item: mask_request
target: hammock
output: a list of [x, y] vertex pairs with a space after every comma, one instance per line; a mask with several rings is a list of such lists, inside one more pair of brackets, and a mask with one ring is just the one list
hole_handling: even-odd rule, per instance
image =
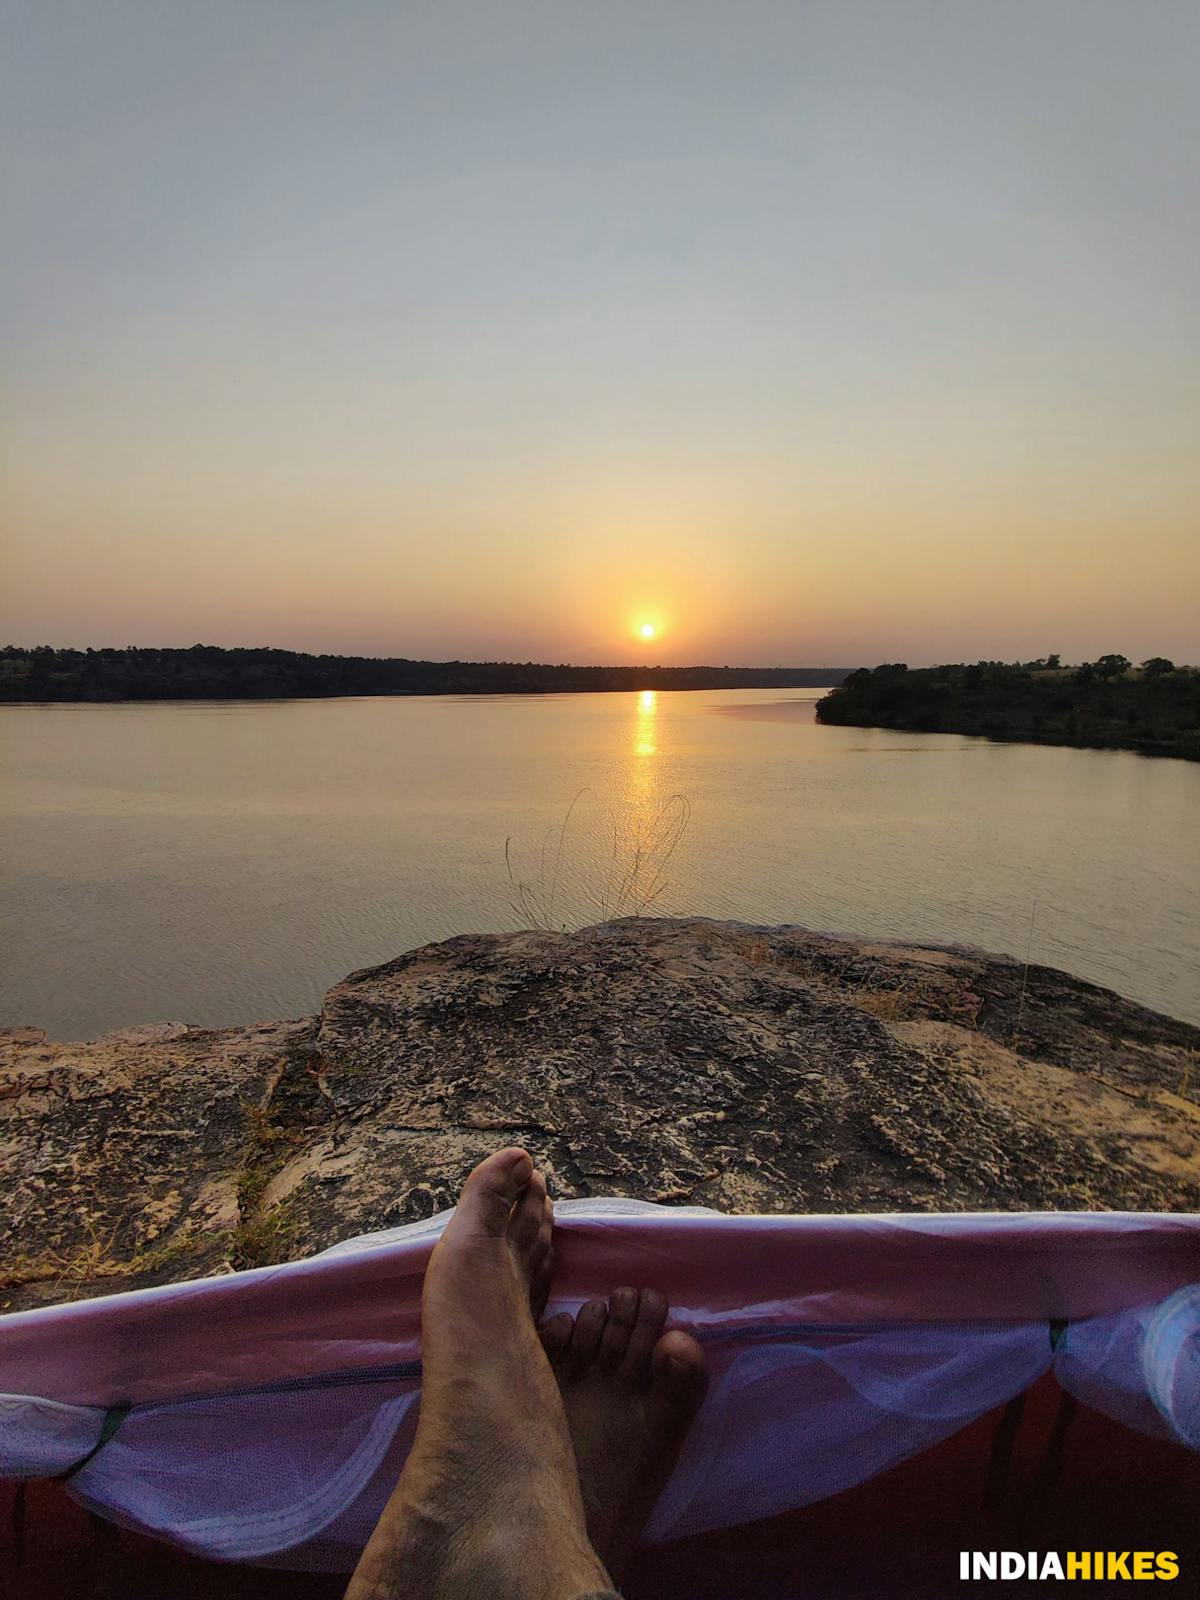
[[[651, 1545], [773, 1517], [836, 1495], [941, 1442], [1051, 1373], [1068, 1395], [1130, 1429], [1200, 1451], [1200, 1216], [1103, 1213], [737, 1217], [626, 1200], [558, 1201], [556, 1284], [549, 1311], [570, 1310], [622, 1283], [658, 1285], [672, 1300], [672, 1325], [688, 1329], [707, 1347], [711, 1390], [645, 1535]], [[329, 1572], [350, 1571], [391, 1489], [411, 1441], [420, 1386], [419, 1300], [423, 1269], [449, 1212], [421, 1223], [355, 1239], [305, 1261], [9, 1315], [0, 1326], [0, 1478], [62, 1478], [70, 1495], [101, 1518], [211, 1559]]]

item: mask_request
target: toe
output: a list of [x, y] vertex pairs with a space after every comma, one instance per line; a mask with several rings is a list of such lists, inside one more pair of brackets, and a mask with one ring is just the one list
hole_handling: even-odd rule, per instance
[[569, 1374], [574, 1378], [580, 1377], [592, 1366], [602, 1338], [608, 1318], [608, 1304], [602, 1300], [593, 1300], [585, 1304], [575, 1318], [567, 1364]]
[[535, 1258], [530, 1281], [530, 1306], [535, 1322], [539, 1321], [545, 1309], [549, 1296], [552, 1278], [554, 1254], [553, 1249], [547, 1244], [544, 1249], [540, 1240], [535, 1248]]
[[552, 1245], [554, 1213], [553, 1202], [547, 1193], [544, 1201], [541, 1221], [539, 1226], [538, 1241], [538, 1247], [548, 1251]]
[[[536, 1170], [529, 1189], [535, 1193], [540, 1188], [543, 1193], [541, 1216], [536, 1235], [526, 1249], [531, 1271], [536, 1275], [549, 1270], [548, 1264], [553, 1254], [553, 1202], [544, 1191], [544, 1177]], [[528, 1224], [522, 1216], [527, 1192], [514, 1218], [514, 1222], [519, 1224], [523, 1238]], [[536, 1209], [531, 1201], [530, 1210]]]
[[512, 1147], [489, 1156], [474, 1169], [465, 1182], [456, 1210], [456, 1220], [460, 1229], [473, 1229], [498, 1238], [504, 1234], [514, 1204], [531, 1179], [533, 1172], [533, 1161], [524, 1150]]
[[651, 1363], [654, 1390], [673, 1414], [677, 1425], [686, 1428], [704, 1398], [709, 1383], [704, 1352], [695, 1339], [682, 1331], [674, 1330], [663, 1335], [654, 1346]]
[[601, 1370], [607, 1373], [615, 1371], [625, 1357], [631, 1334], [636, 1322], [639, 1298], [637, 1290], [622, 1286], [612, 1292], [609, 1304], [609, 1313], [597, 1357], [597, 1363]]
[[539, 1330], [541, 1341], [548, 1357], [553, 1365], [557, 1366], [568, 1351], [575, 1321], [569, 1312], [563, 1312], [548, 1320]]
[[547, 1199], [545, 1181], [541, 1173], [534, 1170], [512, 1213], [509, 1229], [510, 1245], [523, 1257], [531, 1256], [541, 1234]]
[[553, 1212], [552, 1203], [548, 1197], [544, 1201], [542, 1218], [537, 1234], [528, 1248], [525, 1258], [530, 1277], [530, 1300], [535, 1320], [540, 1318], [548, 1299], [554, 1260], [553, 1237]]
[[621, 1375], [635, 1381], [647, 1378], [650, 1373], [652, 1354], [664, 1327], [668, 1310], [667, 1297], [656, 1289], [643, 1289], [638, 1298], [636, 1318], [620, 1368]]

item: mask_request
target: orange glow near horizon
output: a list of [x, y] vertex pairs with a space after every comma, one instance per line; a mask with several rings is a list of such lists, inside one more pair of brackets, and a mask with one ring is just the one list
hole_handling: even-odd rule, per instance
[[1102, 655], [1200, 662], [1195, 416], [1200, 231], [1193, 226], [1194, 7], [1090, 6], [1084, 52], [1070, 6], [1040, 7], [1037, 45], [1018, 6], [812, 5], [689, 8], [684, 51], [675, 7], [255, 5], [25, 5], [20, 93], [6, 96], [6, 156], [17, 169], [4, 262], [6, 447], [0, 485], [0, 645], [263, 647], [369, 657], [627, 667], [841, 667]]

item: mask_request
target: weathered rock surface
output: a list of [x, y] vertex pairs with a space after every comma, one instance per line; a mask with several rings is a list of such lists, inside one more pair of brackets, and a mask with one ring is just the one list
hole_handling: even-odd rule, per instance
[[314, 1018], [221, 1032], [170, 1024], [126, 1031], [89, 1044], [56, 1045], [29, 1028], [0, 1035], [0, 1224], [8, 1241], [0, 1298], [4, 1310], [304, 1255], [352, 1235], [417, 1219], [449, 1204], [472, 1162], [500, 1142], [526, 1143], [562, 1195], [616, 1194], [744, 1211], [1098, 1208], [1195, 1210], [1200, 1204], [1200, 1032], [1073, 977], [968, 950], [910, 947], [701, 920], [629, 919], [580, 931], [453, 938], [345, 979]]

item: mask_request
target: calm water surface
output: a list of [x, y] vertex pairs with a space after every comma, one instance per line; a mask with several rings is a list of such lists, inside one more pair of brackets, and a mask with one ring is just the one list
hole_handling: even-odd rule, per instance
[[[643, 908], [930, 941], [967, 942], [1024, 956], [1035, 906], [1032, 957], [1094, 979], [1161, 1010], [1200, 1022], [1200, 765], [1117, 753], [991, 743], [955, 736], [819, 727], [811, 709], [821, 690], [585, 695], [1, 708], [5, 899], [0, 1019], [76, 1039], [152, 1018], [225, 1025], [308, 1013], [344, 973], [458, 932], [509, 930], [538, 919], [570, 927]], [[691, 818], [671, 855], [686, 802]]]

